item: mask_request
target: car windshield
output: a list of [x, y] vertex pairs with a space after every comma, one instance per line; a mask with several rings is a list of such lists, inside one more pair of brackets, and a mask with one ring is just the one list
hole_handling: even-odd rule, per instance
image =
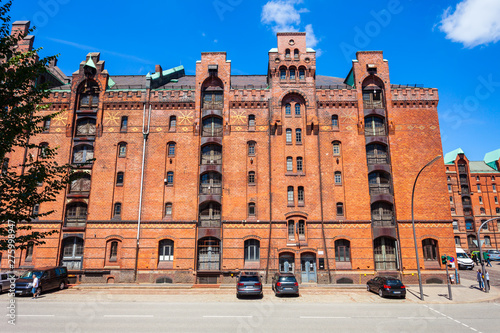
[[247, 281], [254, 282], [259, 282], [259, 280], [257, 276], [241, 276], [240, 278], [240, 282], [249, 282]]
[[22, 278], [33, 278], [33, 275], [38, 276], [36, 277], [40, 278], [42, 274], [42, 272], [38, 271], [30, 271], [26, 272], [19, 277]]
[[295, 277], [291, 276], [281, 276], [279, 279], [280, 282], [296, 282], [296, 281]]
[[468, 254], [462, 253], [457, 253], [457, 258], [462, 258], [466, 259], [464, 258], [470, 258], [466, 255]]
[[400, 280], [394, 279], [392, 280], [386, 280], [386, 284], [390, 286], [398, 286], [402, 285], [402, 282]]

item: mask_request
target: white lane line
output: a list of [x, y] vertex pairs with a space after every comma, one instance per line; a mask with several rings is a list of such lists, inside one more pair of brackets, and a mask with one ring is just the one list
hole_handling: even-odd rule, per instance
[[117, 318], [129, 318], [127, 317], [134, 318], [152, 318], [155, 316], [153, 315], [105, 315], [102, 317]]
[[433, 317], [397, 317], [397, 319], [406, 320], [441, 320], [445, 318]]
[[30, 315], [23, 314], [19, 314], [15, 316], [22, 317], [54, 317], [56, 316], [52, 314], [42, 315], [34, 315], [36, 314]]
[[208, 315], [204, 316], [201, 317], [205, 318], [253, 318], [253, 316], [225, 316], [215, 315], [213, 316]]
[[472, 330], [476, 332], [481, 332], [476, 329], [462, 322], [458, 321], [458, 320], [453, 318], [438, 311], [430, 307], [431, 306], [424, 305], [424, 306], [433, 311], [439, 314], [445, 318], [443, 318], [449, 319], [459, 324], [463, 325], [463, 326]]
[[300, 316], [301, 319], [351, 319], [352, 317], [333, 316], [332, 316]]

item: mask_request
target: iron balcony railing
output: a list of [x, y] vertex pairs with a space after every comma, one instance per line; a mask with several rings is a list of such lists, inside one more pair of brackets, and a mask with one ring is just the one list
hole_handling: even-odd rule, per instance
[[85, 227], [86, 225], [86, 219], [80, 218], [66, 218], [65, 223], [65, 227]]
[[218, 165], [222, 164], [222, 157], [221, 155], [217, 156], [203, 156], [202, 154], [201, 164], [204, 165]]
[[364, 108], [371, 109], [382, 109], [384, 106], [382, 101], [363, 101], [364, 107]]
[[370, 184], [369, 189], [370, 187], [370, 195], [391, 194], [392, 194], [391, 188], [390, 184]]
[[223, 134], [223, 128], [221, 127], [217, 127], [219, 128], [203, 128], [202, 131], [202, 136], [205, 137], [221, 137]]
[[390, 227], [395, 225], [394, 219], [392, 215], [388, 215], [384, 214], [385, 215], [373, 215], [372, 218], [372, 223], [374, 227]]
[[219, 183], [219, 185], [210, 185], [202, 184], [200, 187], [200, 194], [203, 195], [220, 195], [222, 192], [222, 187]]
[[374, 155], [370, 156], [367, 156], [367, 159], [368, 165], [387, 164], [388, 164], [388, 156], [386, 155]]
[[200, 217], [199, 223], [198, 226], [204, 228], [216, 228], [221, 226], [221, 221], [220, 216], [218, 217]]
[[376, 128], [366, 126], [365, 129], [365, 136], [385, 136], [386, 134], [386, 132], [385, 127], [374, 127]]

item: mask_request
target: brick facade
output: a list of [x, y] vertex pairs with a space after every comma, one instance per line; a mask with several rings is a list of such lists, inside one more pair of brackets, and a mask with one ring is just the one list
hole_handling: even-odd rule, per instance
[[[436, 89], [391, 85], [388, 64], [381, 52], [359, 52], [347, 79], [316, 75], [316, 52], [306, 47], [306, 33], [277, 33], [278, 47], [269, 50], [268, 75], [231, 75], [231, 63], [224, 52], [203, 53], [196, 65], [196, 75], [185, 75], [182, 66], [164, 71], [158, 64], [154, 73], [147, 76], [111, 76], [105, 69], [99, 53], [89, 53], [72, 77], [64, 77], [54, 62], [45, 80], [52, 80], [49, 112], [61, 112], [51, 123], [48, 131], [35, 137], [35, 142], [59, 146], [58, 161], [77, 163], [90, 157], [96, 158], [92, 164], [79, 168], [89, 176], [61, 193], [56, 202], [40, 206], [41, 211], [54, 209], [56, 213], [33, 222], [34, 229], [58, 229], [59, 233], [48, 238], [46, 245], [34, 249], [31, 261], [26, 261], [25, 254], [18, 253], [20, 267], [64, 264], [84, 282], [178, 282], [195, 283], [230, 282], [241, 270], [256, 270], [266, 277], [279, 270], [291, 270], [304, 282], [333, 283], [364, 283], [375, 274], [395, 274], [407, 282], [415, 282], [416, 268], [410, 205], [413, 181], [420, 168], [442, 152], [437, 110], [438, 94]], [[438, 259], [441, 254], [454, 254], [454, 245], [445, 176], [437, 164], [428, 168], [419, 180], [415, 197], [416, 234], [424, 283], [431, 278], [443, 279], [443, 268]], [[9, 156], [11, 165], [22, 163], [23, 152]]]

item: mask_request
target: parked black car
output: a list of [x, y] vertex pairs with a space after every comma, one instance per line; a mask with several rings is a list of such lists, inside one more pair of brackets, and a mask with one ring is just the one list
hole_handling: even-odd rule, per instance
[[253, 272], [242, 272], [238, 278], [237, 285], [237, 294], [236, 294], [238, 298], [245, 295], [252, 295], [256, 296], [263, 297], [263, 292], [261, 278], [257, 273]]
[[393, 277], [387, 276], [389, 277], [376, 277], [372, 279], [367, 282], [367, 291], [371, 291], [378, 292], [380, 297], [389, 296], [394, 296], [402, 298], [406, 298], [406, 288], [402, 282], [398, 279]]
[[299, 296], [299, 288], [298, 283], [293, 273], [276, 273], [272, 279], [272, 289], [276, 296], [286, 294], [290, 294]]
[[37, 291], [39, 295], [43, 292], [54, 289], [64, 289], [69, 285], [67, 268], [63, 266], [58, 267], [45, 267], [31, 270], [24, 273], [16, 280], [15, 291], [15, 295], [32, 295], [33, 279], [36, 275], [39, 279], [39, 285]]

